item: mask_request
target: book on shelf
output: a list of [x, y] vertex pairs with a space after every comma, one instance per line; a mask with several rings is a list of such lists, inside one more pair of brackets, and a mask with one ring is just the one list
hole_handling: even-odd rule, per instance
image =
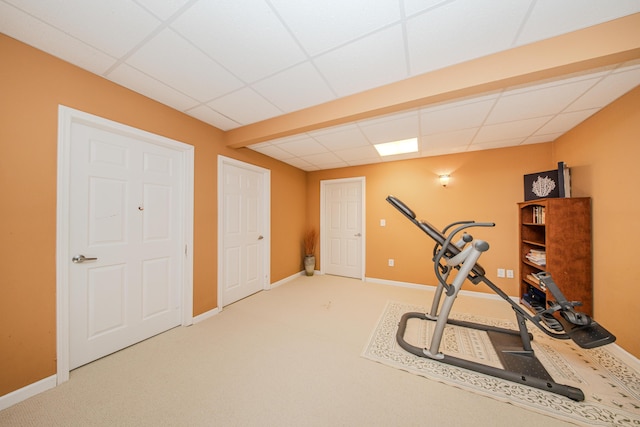
[[544, 224], [545, 222], [545, 207], [543, 206], [539, 206], [535, 205], [537, 206], [533, 206], [533, 215], [532, 222], [535, 224]]
[[541, 250], [538, 250], [532, 249], [525, 255], [526, 259], [535, 264], [541, 266], [545, 266], [546, 264], [546, 252]]
[[532, 282], [539, 285], [540, 284], [540, 280], [538, 278], [531, 274], [527, 274], [527, 279]]

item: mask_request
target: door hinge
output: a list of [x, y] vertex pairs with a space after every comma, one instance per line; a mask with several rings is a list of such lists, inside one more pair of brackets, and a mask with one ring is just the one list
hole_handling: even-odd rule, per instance
[[188, 245], [185, 244], [184, 251], [185, 256], [188, 256]]

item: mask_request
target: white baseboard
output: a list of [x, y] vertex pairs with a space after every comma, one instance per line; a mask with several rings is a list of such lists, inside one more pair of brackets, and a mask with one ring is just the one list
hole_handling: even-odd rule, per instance
[[[404, 287], [414, 289], [429, 291], [435, 291], [436, 286], [430, 285], [418, 284], [407, 282], [392, 281], [383, 279], [371, 278], [364, 279], [368, 282], [394, 286]], [[461, 295], [478, 298], [482, 298], [496, 300], [503, 300], [498, 294], [466, 290], [460, 290], [458, 295]], [[514, 296], [509, 297], [513, 302], [519, 303], [519, 298]]]
[[[302, 275], [306, 275], [305, 271], [304, 270], [299, 272], [280, 280], [271, 284], [270, 289], [273, 289], [284, 284], [293, 280], [301, 276]], [[321, 274], [316, 269], [315, 274]]]
[[436, 287], [431, 285], [426, 285], [407, 282], [393, 281], [384, 279], [365, 277], [365, 282], [372, 283], [394, 286], [409, 288], [413, 289], [431, 291], [435, 291]]
[[[203, 321], [218, 314], [222, 311], [220, 307], [217, 307], [213, 309], [203, 313], [197, 316], [193, 317], [193, 324], [195, 324]], [[302, 274], [304, 274], [304, 270], [300, 272], [295, 274], [281, 280], [273, 283], [265, 290], [269, 290], [288, 282], [293, 280], [298, 277]]]
[[[222, 311], [219, 307], [213, 309], [194, 317], [193, 318], [193, 324], [195, 324], [205, 320], [218, 314]], [[285, 278], [277, 282], [272, 283], [269, 288], [264, 290], [269, 290], [284, 284], [297, 278], [305, 272], [303, 271], [300, 272]]]
[[54, 388], [57, 384], [56, 375], [51, 376], [36, 382], [2, 396], [0, 396], [0, 411], [27, 399], [50, 389]]
[[221, 310], [218, 307], [193, 317], [193, 324], [195, 324], [203, 321], [220, 313]]

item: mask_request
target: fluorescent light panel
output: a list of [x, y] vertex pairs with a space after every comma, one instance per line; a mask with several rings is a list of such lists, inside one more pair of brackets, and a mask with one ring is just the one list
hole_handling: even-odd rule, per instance
[[408, 139], [378, 144], [374, 145], [380, 156], [386, 156], [417, 152], [418, 150], [417, 137]]

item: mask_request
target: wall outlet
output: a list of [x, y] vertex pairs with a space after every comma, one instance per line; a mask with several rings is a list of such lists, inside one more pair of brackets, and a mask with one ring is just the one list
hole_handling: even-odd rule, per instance
[[390, 267], [394, 267], [394, 259], [388, 259], [388, 266]]
[[380, 225], [381, 227], [385, 227], [386, 225], [386, 220], [384, 219], [380, 219]]
[[509, 278], [514, 278], [514, 270], [506, 270], [506, 277]]
[[505, 276], [505, 269], [501, 268], [498, 268], [497, 271], [497, 277], [500, 278], [504, 278]]

